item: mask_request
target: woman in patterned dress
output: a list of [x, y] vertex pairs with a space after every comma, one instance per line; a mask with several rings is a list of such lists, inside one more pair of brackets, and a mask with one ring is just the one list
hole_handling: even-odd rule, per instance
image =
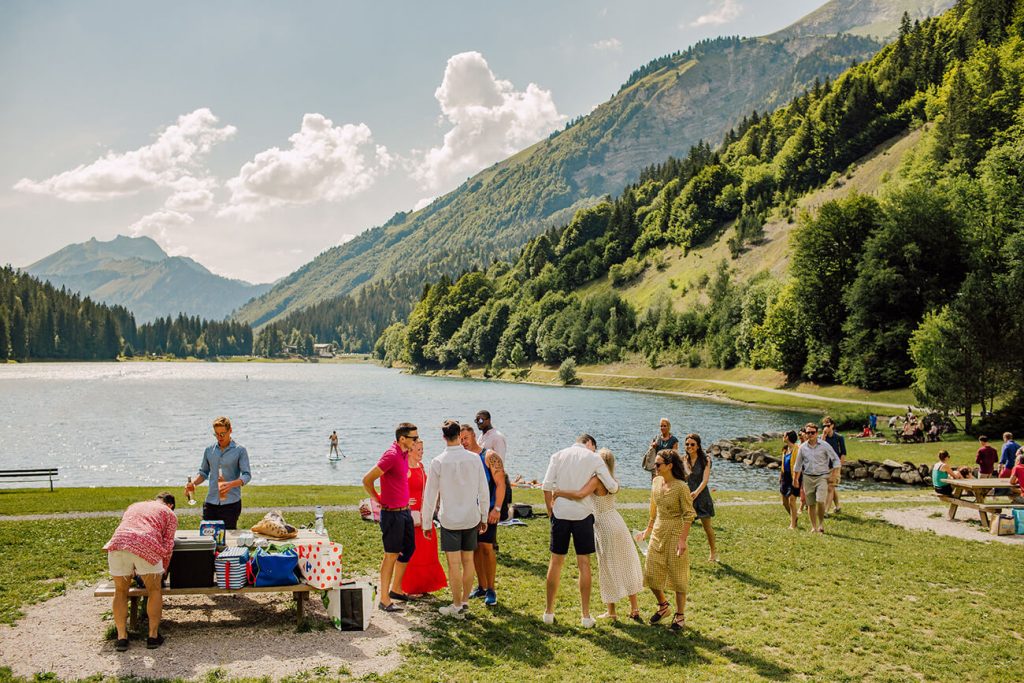
[[711, 458], [703, 451], [700, 436], [694, 433], [689, 433], [684, 440], [684, 468], [687, 473], [687, 484], [691, 492], [694, 509], [707, 537], [710, 551], [709, 561], [718, 562], [715, 533], [710, 520], [715, 514], [713, 501], [708, 487], [711, 468]]
[[[643, 572], [635, 546], [625, 522], [615, 507], [614, 494], [610, 494], [596, 475], [579, 491], [555, 491], [553, 495], [579, 500], [594, 494], [595, 526], [599, 567], [599, 584], [602, 601], [607, 605], [607, 611], [597, 618], [617, 619], [616, 603], [624, 598], [629, 597], [631, 610], [628, 618], [640, 622], [637, 595], [643, 587]], [[597, 452], [607, 466], [610, 474], [614, 477], [615, 459], [610, 449], [602, 448]]]
[[409, 561], [401, 582], [401, 587], [404, 594], [413, 595], [430, 593], [440, 590], [448, 585], [447, 579], [439, 560], [436, 534], [432, 534], [429, 539], [424, 536], [422, 524], [432, 524], [432, 520], [421, 520], [422, 496], [426, 481], [426, 471], [422, 464], [423, 450], [423, 441], [416, 441], [409, 455], [409, 474], [410, 508], [413, 512], [415, 528], [415, 550]]
[[668, 613], [670, 606], [664, 591], [675, 591], [676, 610], [671, 625], [672, 630], [681, 630], [685, 625], [685, 609], [689, 575], [689, 561], [687, 542], [691, 525], [696, 516], [690, 491], [686, 483], [686, 475], [682, 459], [676, 451], [663, 450], [658, 453], [655, 462], [657, 476], [653, 479], [649, 523], [640, 538], [651, 537], [644, 569], [644, 585], [651, 590], [658, 602], [658, 609], [650, 618], [651, 623], [659, 623]]

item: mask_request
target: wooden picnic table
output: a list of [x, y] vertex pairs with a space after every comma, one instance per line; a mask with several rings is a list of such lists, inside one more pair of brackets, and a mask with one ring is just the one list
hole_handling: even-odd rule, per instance
[[[163, 596], [188, 595], [220, 595], [229, 594], [283, 592], [292, 593], [296, 602], [297, 623], [301, 625], [304, 614], [304, 604], [308, 593], [314, 589], [305, 583], [295, 585], [262, 587], [247, 586], [239, 589], [221, 588], [215, 585], [211, 587], [171, 588], [165, 585], [161, 591]], [[129, 591], [130, 606], [129, 611], [129, 630], [137, 630], [139, 615], [139, 599], [148, 596], [147, 588], [132, 585]], [[280, 540], [254, 534], [256, 539], [266, 539], [271, 542], [282, 544], [287, 543], [312, 543], [329, 542], [328, 537], [316, 534], [313, 530], [300, 530], [296, 538]], [[113, 598], [115, 590], [113, 582], [109, 581], [98, 584], [94, 591], [94, 597]], [[225, 536], [226, 546], [238, 546], [238, 536], [245, 530], [227, 530]], [[195, 538], [199, 536], [199, 530], [178, 530], [175, 535], [176, 539]]]
[[[990, 525], [988, 513], [999, 514], [1002, 509], [1024, 509], [1024, 505], [1019, 505], [1011, 503], [987, 502], [997, 489], [1008, 489], [1012, 495], [1018, 495], [1020, 490], [1019, 485], [1011, 485], [1009, 479], [992, 477], [973, 479], [957, 479], [949, 478], [945, 481], [953, 488], [953, 495], [946, 495], [938, 494], [939, 499], [949, 503], [948, 519], [953, 520], [958, 507], [965, 507], [977, 510], [982, 524], [986, 530]], [[963, 499], [967, 493], [973, 494], [975, 500], [971, 501]]]

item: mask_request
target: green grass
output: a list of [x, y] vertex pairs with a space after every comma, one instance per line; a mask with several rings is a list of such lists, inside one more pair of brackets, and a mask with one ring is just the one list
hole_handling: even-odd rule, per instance
[[[964, 465], [975, 466], [975, 456], [980, 444], [975, 438], [961, 433], [943, 436], [943, 441], [936, 443], [884, 445], [868, 442], [847, 436], [846, 441], [848, 454], [848, 458], [873, 460], [878, 461], [889, 459], [901, 462], [909, 461], [920, 464], [931, 464], [937, 461], [937, 451], [944, 449], [950, 453], [952, 465]], [[990, 442], [998, 452], [1001, 448], [1001, 443]]]
[[[579, 595], [575, 589], [574, 558], [568, 558], [553, 627], [541, 624], [547, 563], [547, 520], [500, 531], [499, 606], [491, 611], [474, 602], [471, 620], [459, 624], [430, 616], [420, 643], [402, 645], [403, 666], [379, 681], [684, 680], [883, 681], [916, 680], [1019, 681], [1024, 652], [1009, 645], [1018, 635], [1015, 603], [1006, 599], [1007, 586], [1024, 580], [1017, 547], [961, 541], [897, 528], [863, 514], [869, 509], [903, 504], [861, 504], [845, 499], [846, 514], [829, 520], [827, 537], [788, 531], [781, 506], [720, 506], [715, 521], [722, 563], [709, 564], [704, 533], [696, 526], [690, 538], [691, 573], [686, 632], [681, 635], [646, 625], [603, 623], [593, 631], [579, 629]], [[56, 595], [78, 582], [104, 578], [106, 560], [100, 549], [118, 522], [116, 518], [0, 523], [0, 623], [15, 623], [24, 605]], [[356, 575], [374, 574], [380, 555], [378, 529], [350, 512], [327, 513], [333, 539], [343, 542], [347, 572]], [[718, 500], [773, 500], [771, 492], [716, 495]], [[294, 495], [293, 487], [265, 487], [265, 501]], [[645, 510], [625, 510], [630, 527], [643, 525]], [[654, 609], [653, 598], [643, 593], [640, 604], [646, 615]], [[540, 492], [516, 492], [517, 500], [540, 500]], [[294, 680], [324, 679], [315, 668]], [[182, 527], [196, 527], [199, 517], [183, 517]], [[249, 512], [239, 525], [252, 524], [260, 515]], [[53, 549], [46, 562], [39, 561], [39, 548]], [[602, 611], [596, 585], [591, 610]], [[634, 489], [625, 498], [643, 499], [645, 492]], [[292, 521], [303, 524], [310, 515], [298, 513]], [[357, 494], [357, 488], [338, 491], [339, 497]], [[9, 673], [0, 671], [0, 681], [13, 680]], [[1000, 581], [991, 580], [997, 567]]]
[[[888, 681], [913, 679], [999, 681], [1019, 680], [1024, 653], [1012, 644], [1019, 639], [1016, 601], [1007, 599], [1007, 589], [1024, 578], [1017, 547], [965, 541], [899, 529], [863, 514], [882, 505], [846, 502], [847, 514], [830, 519], [826, 537], [788, 531], [782, 506], [720, 506], [715, 522], [722, 563], [710, 565], [703, 531], [696, 527], [691, 536], [691, 577], [687, 631], [680, 635], [661, 628], [624, 622], [586, 631], [578, 627], [579, 606], [573, 557], [567, 563], [553, 627], [541, 624], [547, 554], [547, 524], [544, 518], [500, 532], [499, 607], [489, 611], [474, 602], [471, 620], [456, 623], [431, 616], [424, 629], [422, 643], [400, 645], [406, 661], [393, 673], [370, 679], [387, 681], [678, 680]], [[0, 622], [14, 623], [23, 605], [55, 595], [79, 580], [98, 580], [105, 575], [105, 557], [100, 549], [117, 523], [115, 518], [36, 522], [0, 522]], [[332, 538], [343, 542], [348, 573], [372, 576], [380, 557], [378, 530], [352, 513], [327, 513]], [[645, 510], [627, 510], [623, 514], [631, 528], [644, 524]], [[718, 494], [718, 500], [772, 498], [766, 493]], [[653, 597], [643, 593], [640, 606], [646, 615], [654, 611]], [[295, 677], [296, 681], [323, 678], [315, 669]], [[603, 610], [595, 585], [592, 612]], [[260, 515], [244, 514], [240, 525], [252, 524]], [[182, 518], [183, 527], [195, 527], [199, 518]], [[49, 548], [46, 562], [40, 562], [40, 548]], [[0, 681], [13, 680], [9, 672], [0, 671]]]

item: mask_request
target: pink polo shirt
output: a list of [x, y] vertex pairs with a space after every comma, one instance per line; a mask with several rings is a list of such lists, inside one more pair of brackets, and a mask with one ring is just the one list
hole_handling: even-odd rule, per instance
[[174, 512], [160, 500], [152, 500], [133, 504], [128, 507], [111, 539], [103, 548], [108, 551], [121, 550], [130, 552], [152, 564], [163, 562], [166, 569], [174, 546], [174, 538], [177, 527], [177, 519]]
[[394, 508], [409, 506], [408, 459], [408, 454], [402, 450], [396, 440], [382, 456], [377, 464], [383, 473], [380, 479], [380, 497], [382, 506]]

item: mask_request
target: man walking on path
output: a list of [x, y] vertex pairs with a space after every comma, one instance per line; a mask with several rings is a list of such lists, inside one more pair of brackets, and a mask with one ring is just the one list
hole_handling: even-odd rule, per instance
[[[841, 466], [845, 464], [845, 458], [847, 454], [845, 438], [835, 430], [834, 420], [827, 416], [823, 420], [823, 428], [822, 439], [829, 444], [839, 457]], [[828, 499], [826, 503], [826, 512], [834, 502], [834, 513], [841, 513], [840, 503], [837, 488], [841, 478], [841, 467], [840, 468], [828, 479]]]
[[[217, 443], [206, 448], [198, 472], [185, 487], [186, 495], [193, 494], [196, 486], [206, 480], [211, 482], [203, 507], [203, 519], [224, 521], [226, 529], [232, 530], [237, 529], [237, 521], [241, 512], [241, 487], [249, 483], [251, 476], [249, 458], [246, 448], [236, 443], [231, 437], [232, 427], [228, 417], [217, 417], [212, 424]], [[217, 481], [216, 487], [211, 483]]]
[[835, 476], [840, 467], [839, 457], [829, 444], [818, 439], [818, 426], [809, 422], [804, 428], [808, 439], [799, 448], [794, 471], [802, 475], [802, 486], [805, 490], [812, 528], [811, 532], [824, 533], [823, 523], [828, 492], [828, 477]]
[[[414, 524], [409, 505], [409, 476], [408, 455], [415, 442], [419, 440], [417, 427], [410, 423], [400, 423], [395, 430], [396, 440], [382, 456], [375, 467], [364, 476], [362, 483], [371, 498], [381, 504], [380, 525], [384, 550], [384, 556], [380, 570], [380, 596], [379, 609], [388, 612], [399, 612], [403, 609], [394, 604], [393, 600], [405, 600], [409, 597], [401, 593], [401, 584], [407, 565], [415, 550]], [[380, 478], [380, 494], [375, 487], [375, 481]]]
[[500, 501], [504, 499], [506, 487], [506, 477], [502, 460], [495, 452], [482, 448], [477, 442], [475, 432], [471, 424], [462, 424], [460, 434], [460, 440], [463, 447], [472, 453], [478, 454], [485, 474], [489, 493], [488, 529], [479, 535], [477, 548], [474, 554], [474, 563], [479, 584], [468, 597], [473, 598], [483, 597], [486, 606], [493, 606], [497, 604], [496, 590], [497, 542], [497, 524], [500, 520]]
[[554, 607], [562, 571], [571, 538], [577, 555], [582, 614], [581, 626], [592, 629], [596, 622], [589, 613], [592, 576], [590, 556], [595, 552], [594, 511], [592, 497], [576, 500], [552, 495], [555, 490], [578, 491], [596, 474], [610, 494], [616, 493], [619, 487], [603, 460], [596, 453], [597, 448], [595, 438], [583, 433], [572, 446], [557, 452], [551, 456], [542, 486], [551, 527], [550, 536], [550, 559], [546, 582], [546, 608], [542, 618], [545, 624], [555, 623]]
[[434, 530], [430, 523], [436, 510], [441, 526], [441, 546], [446, 555], [449, 568], [449, 582], [453, 604], [439, 608], [441, 615], [462, 618], [468, 609], [467, 599], [474, 580], [473, 555], [478, 543], [478, 535], [486, 532], [488, 527], [489, 496], [486, 478], [479, 455], [466, 450], [460, 443], [461, 425], [456, 421], [447, 419], [441, 428], [446, 445], [443, 452], [432, 460], [429, 466], [422, 504], [423, 534], [429, 540]]
[[994, 468], [999, 456], [993, 447], [989, 446], [989, 439], [985, 434], [979, 437], [980, 446], [976, 455], [976, 462], [979, 467], [979, 478], [990, 477], [995, 476]]
[[1012, 432], [1004, 432], [1003, 437], [1004, 443], [1002, 448], [1000, 462], [1001, 467], [999, 476], [1003, 478], [1008, 478], [1016, 463], [1016, 458], [1021, 447], [1014, 440]]
[[329, 438], [330, 442], [330, 450], [329, 457], [340, 457], [338, 446], [338, 437], [336, 431], [332, 431], [332, 433]]

